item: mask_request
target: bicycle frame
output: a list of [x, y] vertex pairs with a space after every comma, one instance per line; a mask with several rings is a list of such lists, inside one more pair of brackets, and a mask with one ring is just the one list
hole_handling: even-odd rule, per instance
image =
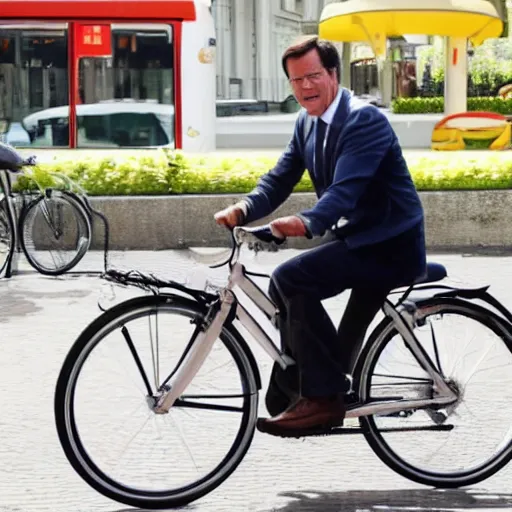
[[[268, 334], [243, 305], [239, 303], [233, 291], [234, 286], [238, 286], [271, 323], [279, 312], [269, 298], [248, 276], [243, 265], [238, 260], [242, 244], [249, 234], [240, 227], [233, 231], [236, 247], [230, 260], [230, 273], [227, 286], [219, 292], [219, 303], [206, 329], [198, 333], [186, 357], [170, 383], [170, 389], [161, 395], [155, 406], [155, 413], [166, 414], [188, 386], [209, 354], [225, 323], [231, 316], [235, 316], [267, 354], [284, 369], [295, 363], [294, 359], [284, 353], [276, 347]], [[407, 316], [407, 310], [402, 306], [396, 307], [386, 299], [383, 309], [385, 315], [390, 317], [404, 342], [433, 381], [433, 388], [437, 395], [428, 399], [397, 400], [363, 404], [348, 411], [346, 417], [355, 417], [383, 413], [390, 413], [436, 405], [436, 406], [447, 405], [456, 401], [457, 397], [436, 369], [432, 361], [415, 336], [410, 325], [411, 318]]]

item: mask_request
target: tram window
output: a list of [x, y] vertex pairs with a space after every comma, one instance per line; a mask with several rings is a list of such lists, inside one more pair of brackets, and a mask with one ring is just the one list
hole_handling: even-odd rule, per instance
[[68, 130], [69, 117], [68, 98], [68, 69], [67, 24], [46, 24], [42, 25], [0, 25], [0, 119], [6, 122], [4, 132], [0, 134], [0, 139], [19, 147], [43, 147], [68, 146], [69, 141]]
[[80, 103], [77, 107], [77, 147], [140, 147], [163, 146], [174, 147], [174, 73], [172, 27], [168, 25], [145, 25], [113, 24], [111, 28], [112, 57], [81, 58], [79, 62], [79, 91]]

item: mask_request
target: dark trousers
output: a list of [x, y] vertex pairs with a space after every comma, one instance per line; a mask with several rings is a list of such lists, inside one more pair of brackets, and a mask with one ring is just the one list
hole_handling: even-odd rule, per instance
[[[284, 371], [275, 363], [266, 397], [267, 408], [271, 416], [280, 413], [298, 396], [314, 397], [329, 396], [346, 391], [345, 374], [352, 372], [352, 367], [362, 345], [368, 327], [381, 307], [390, 290], [399, 286], [410, 283], [425, 270], [425, 250], [423, 226], [421, 225], [395, 238], [381, 243], [352, 250], [341, 239], [334, 239], [292, 258], [276, 268], [271, 278], [269, 294], [279, 309], [279, 321], [282, 349], [296, 360], [298, 364]], [[351, 290], [348, 303], [337, 330], [320, 301], [339, 294], [346, 290]]]

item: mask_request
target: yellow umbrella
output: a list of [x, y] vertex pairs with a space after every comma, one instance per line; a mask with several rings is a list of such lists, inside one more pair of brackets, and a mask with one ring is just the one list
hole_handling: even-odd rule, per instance
[[503, 30], [503, 23], [494, 5], [487, 0], [349, 0], [344, 2], [328, 4], [322, 11], [319, 26], [319, 36], [324, 39], [344, 42], [369, 41], [378, 57], [386, 54], [386, 38], [407, 35], [434, 35], [467, 38], [476, 46], [480, 45], [485, 39], [499, 37]]

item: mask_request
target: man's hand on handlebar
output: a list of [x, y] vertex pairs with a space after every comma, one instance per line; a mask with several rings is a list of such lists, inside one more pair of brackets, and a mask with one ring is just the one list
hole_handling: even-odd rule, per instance
[[244, 206], [241, 202], [236, 204], [228, 207], [218, 212], [213, 216], [217, 224], [226, 226], [232, 229], [237, 226], [241, 225], [244, 222], [245, 214]]
[[[303, 220], [297, 215], [281, 217], [269, 223], [267, 230], [270, 229], [271, 235], [277, 239], [284, 240], [289, 237], [304, 237], [311, 238], [308, 230]], [[214, 218], [217, 224], [226, 226], [230, 229], [243, 225], [247, 214], [246, 203], [241, 201], [214, 214]]]
[[299, 217], [295, 216], [285, 216], [287, 217], [282, 217], [275, 220], [270, 223], [270, 228], [273, 235], [279, 238], [298, 237], [302, 237], [307, 235], [307, 231], [306, 227], [304, 223]]

